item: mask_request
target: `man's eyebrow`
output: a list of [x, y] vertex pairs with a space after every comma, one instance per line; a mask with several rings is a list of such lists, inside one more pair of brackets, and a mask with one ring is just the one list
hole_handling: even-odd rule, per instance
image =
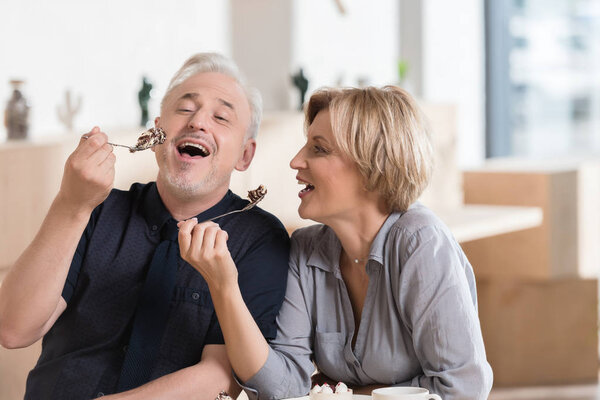
[[234, 105], [231, 103], [221, 98], [218, 98], [219, 102], [225, 106], [229, 108], [233, 111], [235, 112], [236, 111]]
[[[197, 93], [186, 93], [180, 97], [180, 100], [185, 100], [189, 99], [191, 100], [195, 100], [200, 95]], [[221, 98], [216, 99], [223, 105], [229, 108], [235, 113], [237, 111], [232, 103]]]
[[186, 93], [180, 97], [180, 100], [185, 99], [192, 99], [192, 100], [198, 97], [198, 93]]

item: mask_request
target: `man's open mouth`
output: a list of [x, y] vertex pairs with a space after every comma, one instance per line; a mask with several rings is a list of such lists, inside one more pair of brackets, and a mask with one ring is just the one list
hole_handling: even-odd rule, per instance
[[181, 156], [185, 156], [186, 155], [190, 157], [206, 157], [210, 155], [210, 151], [202, 145], [197, 143], [187, 142], [183, 142], [176, 147]]

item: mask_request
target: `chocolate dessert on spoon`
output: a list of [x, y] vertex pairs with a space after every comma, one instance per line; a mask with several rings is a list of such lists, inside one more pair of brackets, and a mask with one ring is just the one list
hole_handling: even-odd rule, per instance
[[[166, 139], [166, 132], [160, 127], [156, 128], [152, 127], [140, 135], [135, 146], [128, 146], [120, 144], [111, 143], [109, 142], [110, 145], [128, 148], [131, 153], [148, 149], [160, 144], [164, 143]], [[83, 138], [88, 140], [89, 136], [85, 135], [84, 134]]]

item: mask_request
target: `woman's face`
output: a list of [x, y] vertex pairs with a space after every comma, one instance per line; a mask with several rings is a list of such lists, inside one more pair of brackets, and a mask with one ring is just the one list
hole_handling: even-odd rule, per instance
[[333, 222], [348, 220], [353, 217], [367, 198], [367, 192], [364, 188], [363, 180], [354, 161], [340, 152], [335, 143], [330, 120], [330, 114], [328, 110], [322, 110], [317, 115], [308, 129], [307, 141], [290, 163], [290, 167], [298, 171], [297, 176], [298, 183], [306, 187], [299, 192], [301, 203], [298, 210], [300, 216], [305, 219], [309, 219], [329, 225]]

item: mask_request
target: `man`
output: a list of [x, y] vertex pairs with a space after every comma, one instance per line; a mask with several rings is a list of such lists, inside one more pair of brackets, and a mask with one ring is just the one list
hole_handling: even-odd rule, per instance
[[[228, 191], [232, 170], [246, 171], [254, 155], [261, 112], [260, 96], [244, 86], [234, 65], [224, 57], [214, 54], [198, 54], [187, 61], [172, 79], [161, 105], [161, 115], [154, 124], [167, 132], [167, 140], [154, 148], [159, 171], [156, 183], [132, 185], [129, 191], [113, 190], [115, 156], [105, 134], [96, 127], [82, 140], [67, 161], [60, 189], [36, 237], [14, 265], [0, 288], [0, 339], [3, 346], [13, 348], [28, 346], [44, 336], [42, 355], [28, 378], [25, 399], [86, 399], [99, 397], [136, 399], [159, 398], [179, 399], [200, 398], [212, 399], [223, 389], [235, 396], [240, 390], [233, 379], [222, 336], [206, 283], [197, 271], [179, 257], [176, 222], [194, 217], [202, 221], [245, 206], [248, 202]], [[275, 319], [284, 296], [290, 238], [275, 216], [256, 208], [216, 220], [229, 236], [228, 245], [237, 266], [244, 299], [265, 336], [273, 339], [276, 334]]]

